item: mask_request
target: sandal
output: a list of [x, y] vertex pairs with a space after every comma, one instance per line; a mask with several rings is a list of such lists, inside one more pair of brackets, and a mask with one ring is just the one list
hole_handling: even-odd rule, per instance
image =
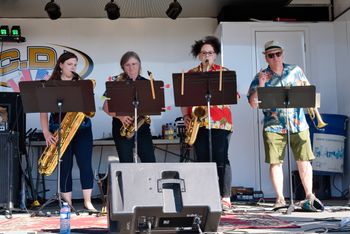
[[229, 202], [225, 200], [221, 200], [222, 210], [225, 211], [231, 210], [232, 208], [231, 202]]

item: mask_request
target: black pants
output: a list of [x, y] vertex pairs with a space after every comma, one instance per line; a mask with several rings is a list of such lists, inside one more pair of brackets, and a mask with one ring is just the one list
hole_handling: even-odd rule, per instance
[[91, 127], [78, 129], [75, 135], [66, 150], [62, 157], [61, 168], [60, 184], [61, 192], [72, 192], [72, 177], [73, 159], [73, 155], [75, 155], [77, 164], [79, 168], [80, 174], [80, 180], [82, 189], [93, 189], [93, 179], [92, 161], [92, 157], [93, 139]]
[[[220, 194], [223, 197], [230, 197], [231, 193], [231, 182], [232, 180], [230, 164], [228, 157], [228, 151], [230, 131], [218, 129], [211, 129], [212, 141], [212, 162], [216, 162], [219, 180]], [[209, 140], [208, 136], [210, 131], [202, 126], [199, 130], [196, 141], [194, 145], [197, 159], [198, 162], [210, 162], [209, 147]]]
[[[152, 140], [152, 136], [150, 131], [150, 127], [148, 124], [144, 124], [139, 128], [137, 137], [138, 137], [137, 145], [138, 155], [140, 158], [141, 162], [147, 162], [145, 163], [156, 162], [155, 157], [153, 144]], [[113, 124], [113, 136], [118, 154], [119, 160], [122, 163], [128, 163], [133, 162], [134, 137], [128, 139], [120, 135], [120, 129], [121, 125], [117, 124]]]

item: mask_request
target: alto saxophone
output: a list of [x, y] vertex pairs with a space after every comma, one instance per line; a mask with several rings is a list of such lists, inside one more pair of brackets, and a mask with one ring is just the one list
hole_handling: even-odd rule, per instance
[[[129, 139], [133, 137], [135, 133], [134, 118], [133, 116], [132, 120], [133, 119], [131, 124], [123, 125], [120, 129], [120, 135], [125, 137]], [[147, 116], [138, 116], [137, 119], [137, 127], [136, 131], [145, 123], [150, 124], [151, 122], [150, 116], [146, 115]]]
[[189, 126], [185, 134], [185, 143], [189, 145], [190, 146], [192, 146], [196, 140], [199, 128], [203, 126], [204, 119], [206, 118], [207, 114], [207, 107], [201, 106], [197, 106], [192, 108], [192, 118]]
[[[93, 117], [95, 114], [95, 112], [81, 113], [83, 112], [67, 112], [61, 123], [60, 140], [60, 158], [62, 157], [69, 144], [83, 121], [85, 117]], [[58, 143], [52, 144], [46, 147], [44, 151], [41, 155], [38, 161], [38, 169], [39, 173], [47, 176], [51, 175], [57, 166], [58, 162]], [[53, 136], [57, 139], [58, 134], [58, 130], [56, 130]], [[93, 83], [94, 88], [95, 86], [95, 80], [91, 80]]]
[[[186, 131], [185, 135], [185, 139], [184, 141], [187, 145], [192, 146], [196, 140], [199, 128], [203, 126], [204, 120], [206, 118], [207, 114], [207, 107], [201, 106], [194, 106], [196, 107], [192, 107], [192, 112], [191, 110], [192, 116], [191, 121], [187, 130]], [[199, 67], [199, 71], [204, 72], [208, 72], [210, 67], [208, 58], [206, 59], [203, 65], [203, 67], [201, 66]]]

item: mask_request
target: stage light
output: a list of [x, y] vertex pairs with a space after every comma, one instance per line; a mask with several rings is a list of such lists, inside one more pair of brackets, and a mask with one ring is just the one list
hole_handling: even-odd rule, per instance
[[61, 14], [60, 7], [55, 2], [54, 4], [54, 0], [51, 0], [51, 2], [47, 3], [45, 7], [45, 12], [46, 10], [50, 19], [55, 20], [59, 18], [60, 18]]
[[6, 25], [2, 25], [0, 28], [0, 35], [1, 37], [5, 37], [9, 36], [9, 27]]
[[21, 35], [21, 31], [20, 26], [19, 26], [15, 25], [17, 26], [12, 26], [11, 31], [11, 36], [18, 37], [22, 36]]
[[107, 3], [105, 7], [105, 11], [107, 11], [107, 15], [110, 20], [115, 20], [119, 18], [120, 16], [120, 9], [117, 4], [114, 3], [114, 0], [111, 0], [111, 2]]
[[169, 4], [169, 8], [167, 9], [166, 13], [168, 17], [174, 20], [179, 16], [182, 10], [182, 8], [180, 4], [177, 0], [173, 0], [175, 1]]
[[25, 42], [25, 38], [21, 36], [21, 31], [20, 26], [17, 25], [12, 27], [10, 32], [9, 27], [8, 25], [1, 25], [0, 28], [0, 42]]

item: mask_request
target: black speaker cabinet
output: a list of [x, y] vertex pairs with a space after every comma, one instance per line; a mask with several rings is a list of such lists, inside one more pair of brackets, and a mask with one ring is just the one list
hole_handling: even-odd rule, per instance
[[[318, 198], [322, 200], [331, 198], [331, 194], [330, 177], [329, 175], [317, 175], [313, 174], [313, 192], [317, 198]], [[300, 177], [298, 171], [293, 171], [293, 186], [294, 198], [297, 200], [301, 200], [305, 199], [305, 194], [303, 186], [301, 182]]]
[[215, 163], [110, 163], [109, 167], [108, 182], [108, 203], [107, 208], [108, 214], [109, 228], [111, 233], [140, 233], [144, 232], [167, 233], [198, 233], [200, 230], [206, 232], [216, 232], [218, 227], [222, 209], [221, 208], [217, 172]]
[[19, 152], [18, 145], [19, 133], [0, 133], [0, 195], [0, 207], [6, 207], [9, 209], [14, 207], [18, 203], [19, 187], [20, 183], [19, 158]]

